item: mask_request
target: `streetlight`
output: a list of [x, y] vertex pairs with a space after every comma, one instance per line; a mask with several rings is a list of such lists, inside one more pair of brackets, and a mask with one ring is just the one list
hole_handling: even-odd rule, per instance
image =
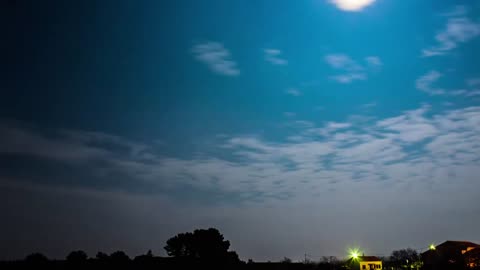
[[355, 260], [358, 259], [359, 255], [359, 253], [358, 249], [350, 249], [349, 252], [350, 257]]

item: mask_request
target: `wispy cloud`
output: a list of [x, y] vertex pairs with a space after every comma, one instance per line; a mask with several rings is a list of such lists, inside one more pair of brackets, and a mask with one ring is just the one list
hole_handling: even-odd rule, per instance
[[416, 88], [421, 91], [425, 92], [433, 96], [441, 95], [446, 96], [464, 96], [468, 97], [480, 95], [479, 89], [476, 89], [477, 83], [476, 79], [470, 79], [466, 81], [466, 85], [462, 88], [458, 89], [447, 89], [441, 88], [434, 86], [437, 81], [445, 75], [435, 70], [432, 70], [427, 73], [416, 80]]
[[361, 108], [366, 109], [370, 109], [376, 107], [378, 105], [377, 102], [372, 102], [365, 104], [361, 105]]
[[282, 52], [280, 50], [276, 49], [265, 49], [264, 52], [265, 56], [265, 60], [269, 62], [274, 65], [287, 65], [288, 63], [288, 61], [282, 58], [281, 57]]
[[467, 85], [473, 87], [480, 86], [480, 78], [471, 78], [467, 80]]
[[342, 74], [334, 75], [329, 78], [336, 81], [340, 83], [347, 84], [357, 80], [367, 80], [368, 78], [367, 73], [374, 69], [378, 70], [382, 65], [380, 58], [376, 56], [370, 56], [365, 58], [366, 65], [364, 66], [360, 64], [345, 54], [330, 54], [325, 56], [325, 61], [334, 69], [338, 70], [342, 72]]
[[216, 42], [205, 42], [207, 43], [198, 44], [193, 47], [192, 51], [196, 59], [207, 64], [210, 69], [214, 72], [222, 75], [231, 76], [239, 76], [240, 72], [235, 61], [232, 60], [230, 52], [220, 43]]
[[355, 61], [345, 54], [330, 54], [325, 56], [325, 59], [328, 64], [332, 67], [336, 69], [340, 69], [350, 71], [362, 71], [364, 68], [361, 66]]
[[285, 117], [291, 118], [296, 116], [296, 113], [292, 112], [285, 112], [283, 113]]
[[331, 76], [331, 80], [332, 79], [340, 83], [347, 84], [348, 84], [356, 80], [365, 80], [367, 79], [367, 75], [362, 73], [353, 73], [349, 74], [345, 74], [341, 75]]
[[365, 59], [368, 65], [368, 66], [373, 67], [378, 67], [383, 65], [383, 64], [380, 58], [376, 56], [368, 56], [370, 57], [366, 57]]
[[286, 90], [285, 93], [289, 95], [296, 96], [301, 96], [302, 94], [302, 93], [299, 89], [295, 88], [290, 88]]
[[376, 1], [374, 0], [328, 0], [332, 3], [337, 6], [337, 8], [341, 9], [341, 10], [353, 12], [360, 11], [366, 7], [374, 3]]
[[445, 90], [438, 88], [433, 87], [432, 85], [438, 80], [442, 77], [442, 74], [437, 71], [433, 70], [427, 73], [416, 80], [416, 87], [417, 89], [425, 92], [431, 95], [441, 95], [445, 93]]
[[443, 55], [447, 54], [450, 51], [458, 47], [459, 44], [467, 42], [479, 36], [480, 34], [480, 23], [473, 21], [467, 17], [463, 16], [466, 12], [464, 8], [455, 7], [457, 8], [448, 14], [449, 18], [446, 25], [444, 29], [436, 34], [435, 39], [438, 44], [429, 48], [423, 50], [421, 54], [425, 57], [429, 57]]

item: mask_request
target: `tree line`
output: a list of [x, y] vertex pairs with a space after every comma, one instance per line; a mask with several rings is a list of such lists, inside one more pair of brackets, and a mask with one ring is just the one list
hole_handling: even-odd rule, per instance
[[[123, 251], [116, 251], [110, 254], [98, 252], [95, 257], [88, 257], [87, 253], [81, 250], [71, 251], [64, 260], [50, 260], [44, 255], [40, 253], [33, 253], [18, 261], [8, 261], [0, 262], [0, 269], [23, 269], [27, 268], [68, 269], [102, 269], [106, 268], [129, 269], [230, 269], [274, 270], [289, 269], [307, 270], [311, 269], [330, 270], [350, 269], [352, 267], [334, 256], [324, 257], [317, 261], [307, 260], [300, 262], [294, 262], [286, 257], [278, 262], [255, 262], [251, 260], [243, 262], [235, 251], [230, 250], [230, 242], [215, 228], [197, 229], [192, 232], [180, 233], [167, 240], [164, 248], [169, 257], [154, 256], [151, 250], [142, 255], [131, 258]], [[383, 269], [396, 270], [410, 269], [421, 270], [423, 265], [420, 254], [412, 249], [400, 249], [392, 252], [390, 256], [381, 258], [383, 262]]]

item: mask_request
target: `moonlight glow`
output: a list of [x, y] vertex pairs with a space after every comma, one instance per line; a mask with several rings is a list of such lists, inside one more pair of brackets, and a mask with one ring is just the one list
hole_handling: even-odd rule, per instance
[[358, 11], [371, 4], [376, 1], [374, 0], [331, 0], [331, 2], [335, 4], [338, 8], [347, 11]]

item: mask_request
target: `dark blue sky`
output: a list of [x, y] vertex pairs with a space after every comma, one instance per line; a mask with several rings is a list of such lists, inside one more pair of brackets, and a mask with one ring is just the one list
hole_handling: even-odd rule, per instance
[[176, 233], [206, 226], [219, 227], [243, 259], [275, 260], [287, 256], [299, 260], [306, 251], [315, 258], [325, 255], [343, 256], [348, 248], [356, 246], [373, 255], [387, 255], [392, 249], [405, 247], [422, 248], [445, 239], [478, 241], [478, 214], [480, 132], [480, 52], [480, 3], [476, 1], [436, 1], [340, 0], [180, 1], [4, 1], [0, 7], [1, 60], [0, 101], [0, 180], [1, 210], [7, 221], [0, 228], [0, 257], [15, 258], [36, 250], [60, 258], [71, 249], [85, 249], [92, 255], [99, 250], [123, 249], [134, 254], [150, 249], [162, 255], [165, 240]]

